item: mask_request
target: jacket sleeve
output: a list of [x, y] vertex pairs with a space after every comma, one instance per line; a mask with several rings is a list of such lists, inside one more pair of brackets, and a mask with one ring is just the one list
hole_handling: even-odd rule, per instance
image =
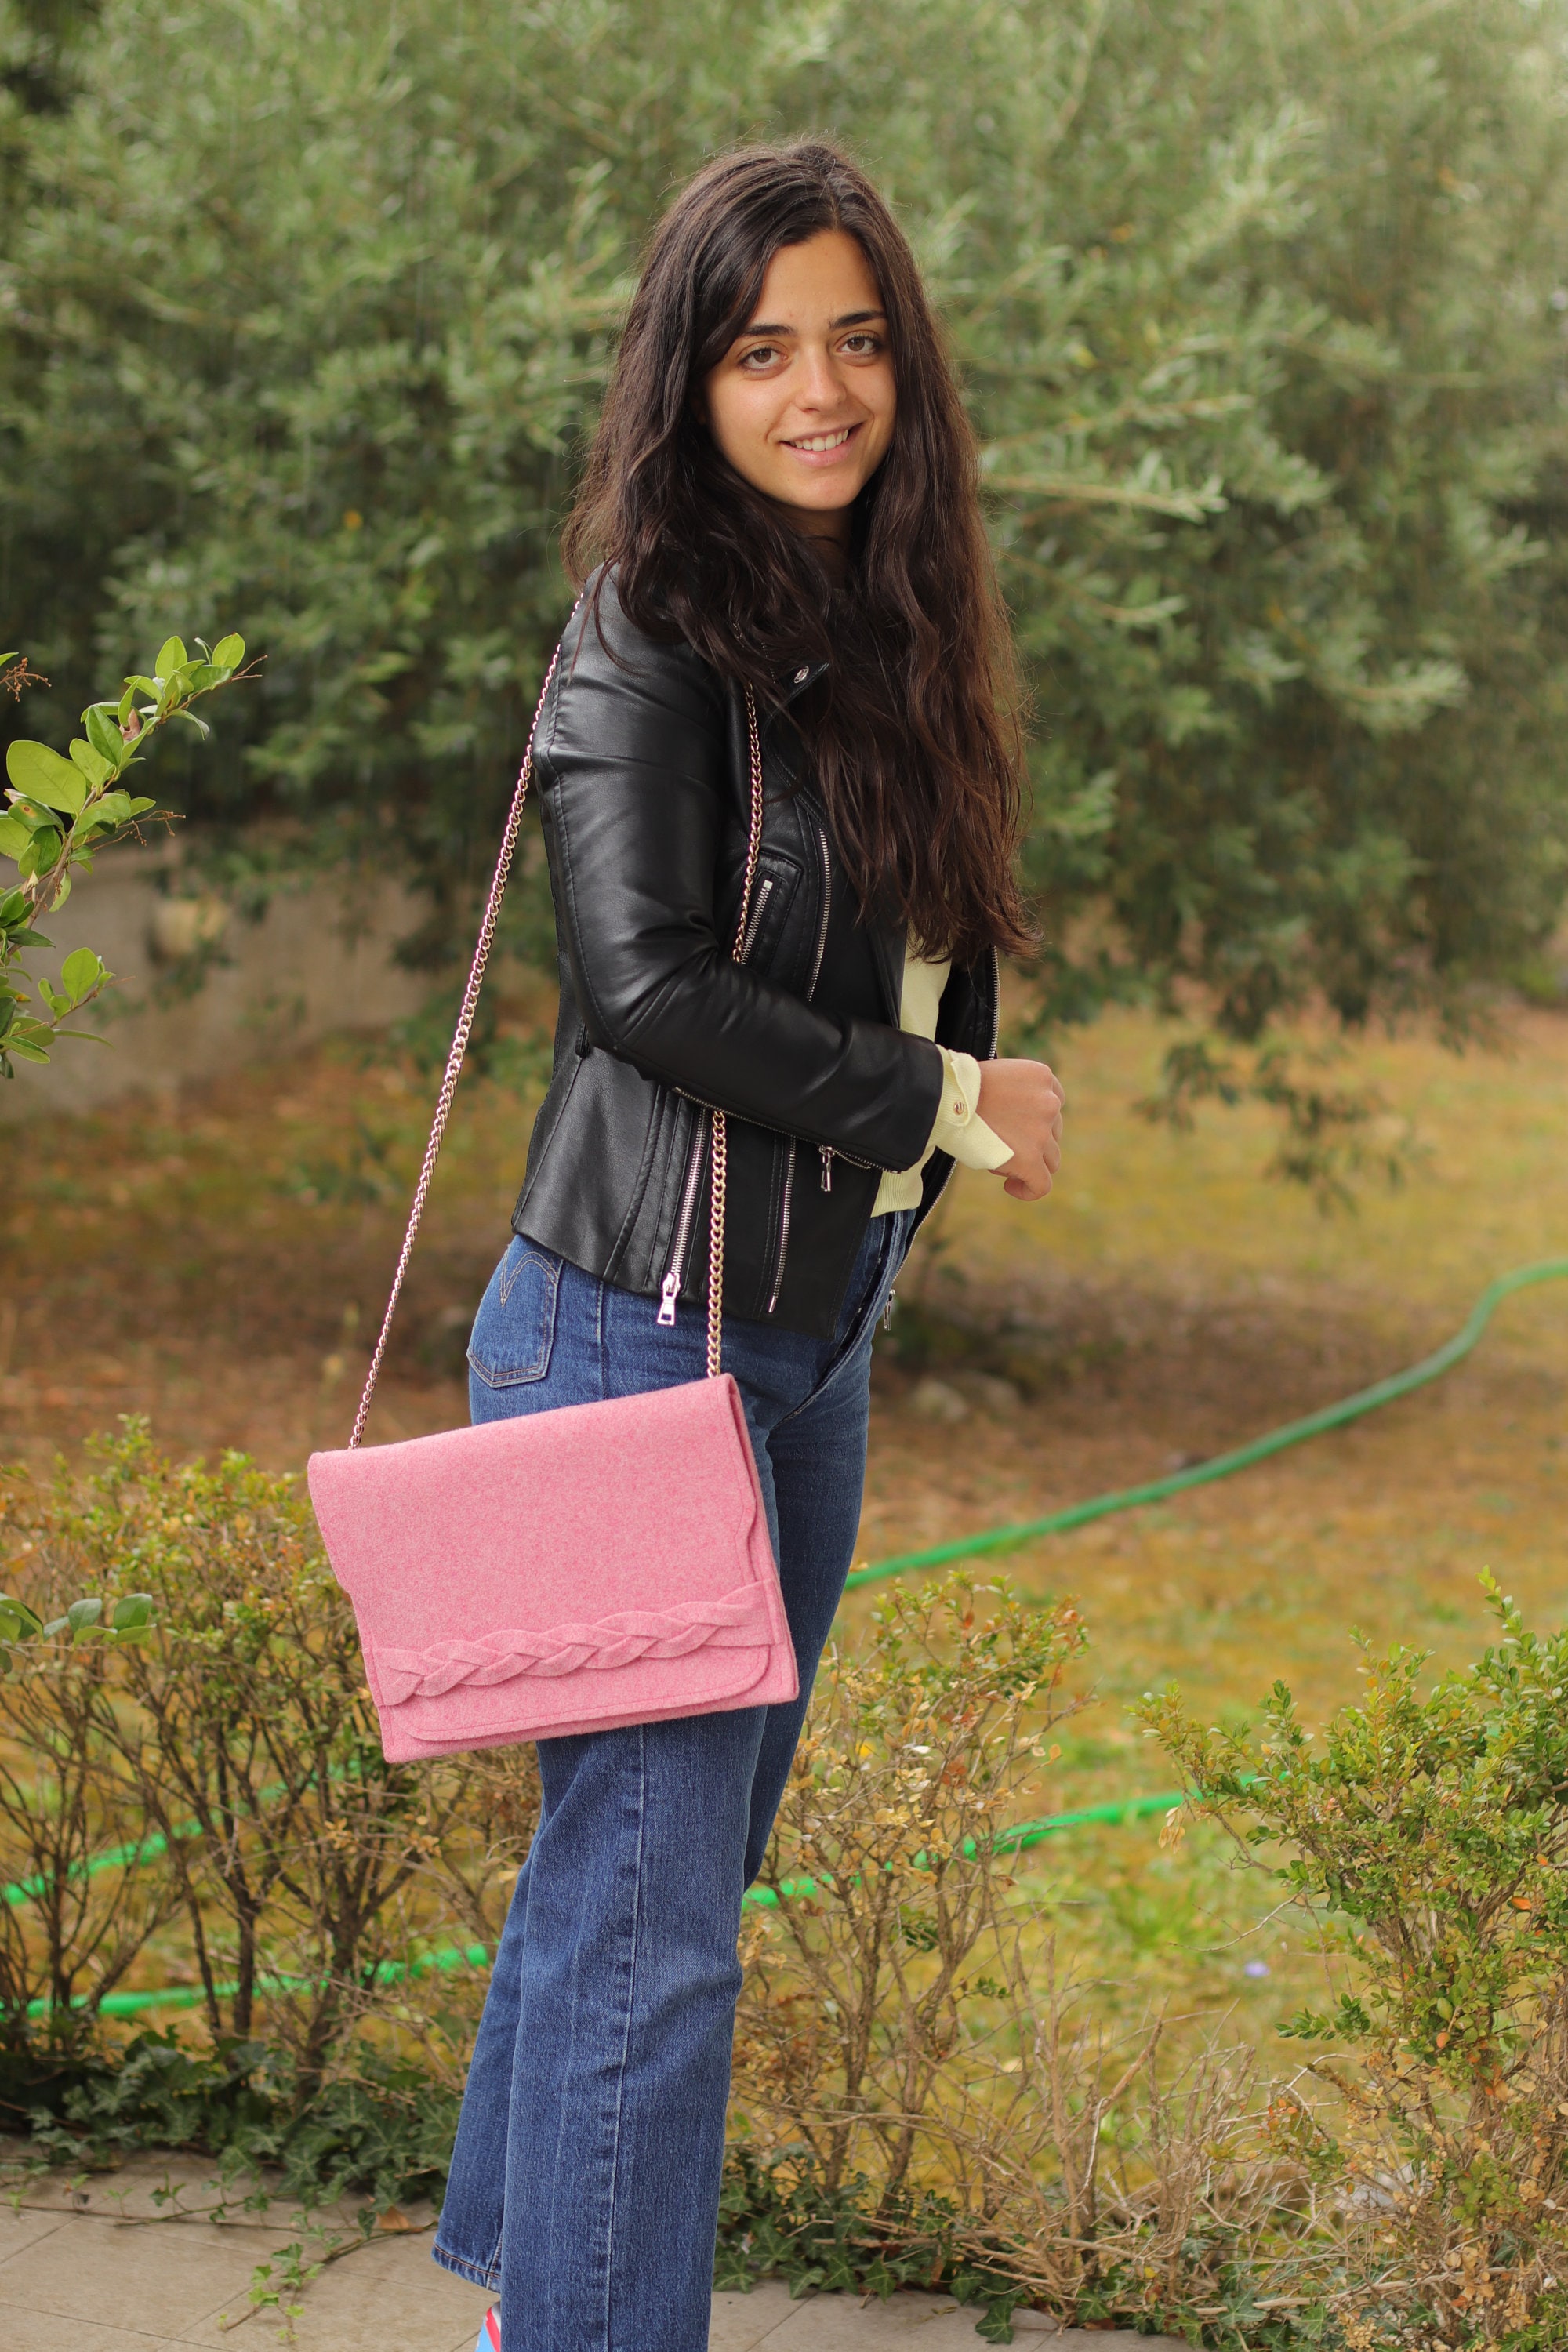
[[921, 1158], [932, 1130], [943, 1083], [940, 1049], [887, 1024], [828, 1013], [734, 961], [719, 929], [715, 893], [725, 821], [736, 821], [728, 761], [726, 699], [711, 672], [688, 647], [658, 646], [629, 627], [607, 583], [596, 624], [587, 597], [569, 626], [536, 747], [536, 769], [562, 946], [589, 1043], [708, 1105], [888, 1171], [908, 1168]]

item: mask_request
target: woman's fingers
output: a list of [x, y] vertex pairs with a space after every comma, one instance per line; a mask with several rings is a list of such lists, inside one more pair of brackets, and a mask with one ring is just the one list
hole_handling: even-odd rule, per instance
[[1001, 1171], [1005, 1190], [1016, 1200], [1034, 1201], [1047, 1196], [1060, 1168], [1065, 1097], [1055, 1073], [1045, 1064], [1020, 1059], [990, 1062], [983, 1065], [978, 1114], [1000, 1139], [1011, 1147], [1013, 1155]]

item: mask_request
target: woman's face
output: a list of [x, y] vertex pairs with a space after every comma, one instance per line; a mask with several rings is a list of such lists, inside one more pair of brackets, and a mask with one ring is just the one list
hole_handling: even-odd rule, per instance
[[704, 382], [704, 415], [715, 443], [735, 470], [808, 534], [841, 541], [847, 536], [850, 507], [886, 454], [895, 427], [896, 389], [888, 327], [879, 289], [859, 244], [844, 230], [829, 230], [777, 252], [767, 271], [752, 320]]

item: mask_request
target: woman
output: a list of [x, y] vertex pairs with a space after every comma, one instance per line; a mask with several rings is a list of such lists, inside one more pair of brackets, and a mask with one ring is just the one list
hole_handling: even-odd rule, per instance
[[[1004, 707], [1008, 648], [978, 511], [973, 444], [907, 242], [865, 176], [837, 149], [815, 142], [737, 153], [710, 165], [679, 195], [653, 239], [565, 550], [586, 583], [536, 730], [536, 771], [560, 942], [561, 1008], [552, 1084], [535, 1126], [511, 1241], [479, 1308], [470, 1349], [472, 1416], [479, 1421], [693, 1381], [703, 1374], [708, 1105], [730, 1114], [723, 1356], [746, 1408], [801, 1675], [799, 1702], [541, 1742], [542, 1819], [508, 1918], [475, 2048], [436, 2259], [501, 2295], [481, 2337], [515, 2352], [703, 2352], [707, 2337], [743, 1889], [759, 1869], [856, 1537], [865, 1465], [870, 1339], [906, 1249], [957, 1160], [999, 1171], [1015, 1198], [1042, 1198], [1059, 1163], [1061, 1091], [1042, 1064], [995, 1060], [997, 955], [1027, 939], [1011, 864], [1019, 817], [1018, 743]], [[750, 831], [747, 686], [762, 708], [764, 822], [742, 960], [731, 957]]]

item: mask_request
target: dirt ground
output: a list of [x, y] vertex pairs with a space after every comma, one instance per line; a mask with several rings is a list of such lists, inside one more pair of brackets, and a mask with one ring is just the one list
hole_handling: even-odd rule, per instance
[[[1152, 1021], [1121, 1014], [1067, 1042], [1060, 1057], [1069, 1097], [1068, 1156], [1057, 1195], [1038, 1210], [1008, 1203], [993, 1180], [962, 1176], [904, 1277], [894, 1332], [879, 1350], [864, 1558], [1024, 1517], [1217, 1452], [1412, 1361], [1458, 1327], [1481, 1286], [1507, 1266], [1568, 1252], [1568, 1017], [1517, 1013], [1499, 1050], [1453, 1056], [1424, 1035], [1363, 1044], [1339, 1076], [1374, 1081], [1425, 1148], [1414, 1179], [1393, 1193], [1369, 1183], [1354, 1213], [1325, 1218], [1306, 1196], [1262, 1178], [1271, 1136], [1263, 1115], [1214, 1110], [1184, 1139], [1152, 1128], [1137, 1113], [1166, 1040]], [[292, 1062], [92, 1118], [0, 1129], [0, 1394], [5, 1454], [39, 1465], [133, 1411], [177, 1454], [240, 1447], [281, 1468], [344, 1438], [395, 1249], [433, 1081], [381, 1045], [345, 1041]], [[1078, 1592], [1090, 1625], [1099, 1702], [1063, 1756], [1063, 1805], [1163, 1784], [1122, 1715], [1129, 1696], [1174, 1677], [1203, 1708], [1244, 1708], [1282, 1674], [1315, 1719], [1355, 1691], [1352, 1627], [1460, 1663], [1486, 1636], [1476, 1578], [1489, 1565], [1541, 1622], [1568, 1607], [1568, 1282], [1507, 1304], [1477, 1352], [1438, 1386], [1228, 1482], [991, 1562], [1030, 1590]], [[373, 1433], [387, 1438], [449, 1425], [465, 1414], [461, 1354], [473, 1306], [505, 1237], [533, 1105], [493, 1083], [467, 1084], [413, 1273]], [[876, 1599], [850, 1601], [847, 1628]]]

